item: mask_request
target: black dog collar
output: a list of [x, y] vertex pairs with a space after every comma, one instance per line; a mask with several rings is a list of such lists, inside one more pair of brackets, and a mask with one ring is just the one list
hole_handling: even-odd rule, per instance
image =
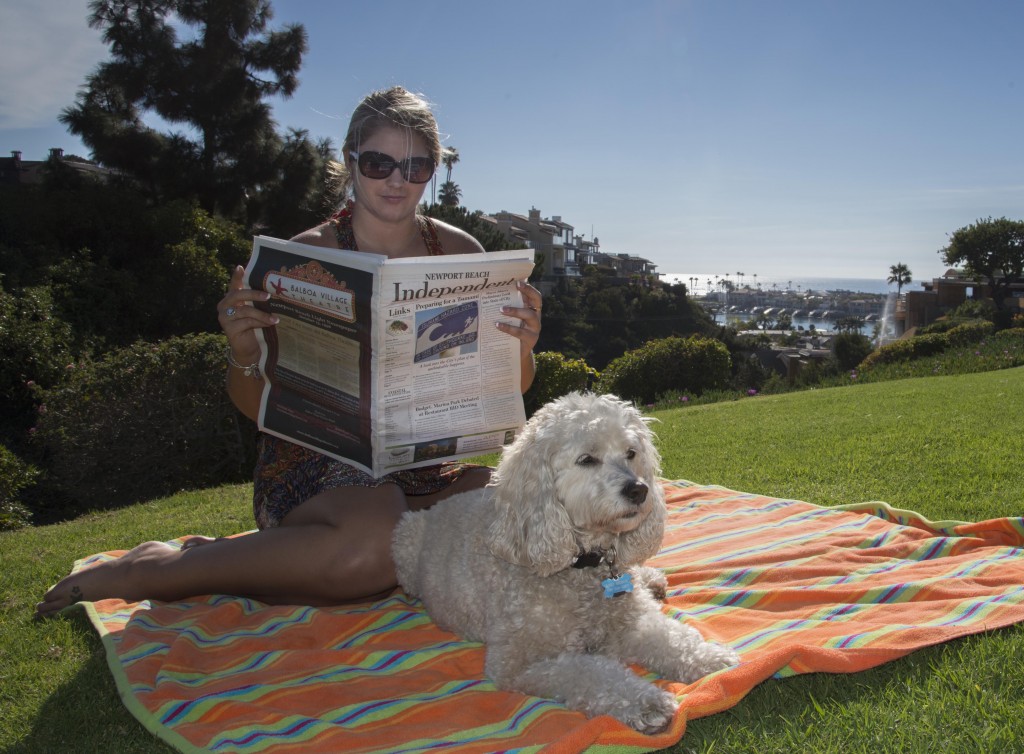
[[572, 563], [572, 567], [577, 569], [597, 567], [605, 561], [605, 551], [591, 551], [583, 553], [577, 556]]
[[594, 550], [582, 553], [573, 560], [572, 567], [577, 569], [590, 568], [595, 568], [606, 562], [609, 566], [610, 576], [601, 581], [605, 598], [615, 598], [633, 590], [632, 577], [628, 572], [620, 576], [614, 564], [614, 551]]

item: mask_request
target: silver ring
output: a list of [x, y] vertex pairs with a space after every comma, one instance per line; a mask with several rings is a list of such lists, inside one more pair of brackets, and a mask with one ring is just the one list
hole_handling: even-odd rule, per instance
[[225, 311], [226, 316], [229, 317], [233, 317], [236, 313], [236, 309], [233, 307], [228, 307]]

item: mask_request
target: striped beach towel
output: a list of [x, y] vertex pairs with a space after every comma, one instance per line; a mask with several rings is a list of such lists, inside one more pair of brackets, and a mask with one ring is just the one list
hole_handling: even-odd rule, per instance
[[[830, 508], [682, 482], [665, 482], [669, 512], [663, 549], [651, 563], [667, 572], [670, 588], [666, 612], [740, 652], [742, 664], [689, 685], [664, 683], [680, 699], [680, 712], [666, 733], [645, 737], [604, 716], [590, 720], [552, 701], [498, 690], [483, 676], [483, 648], [436, 628], [418, 603], [399, 592], [374, 604], [331, 609], [266, 605], [246, 599], [213, 595], [177, 603], [105, 601], [84, 604], [107, 649], [108, 661], [126, 705], [149, 730], [183, 752], [515, 752], [648, 751], [669, 747], [682, 738], [687, 720], [731, 708], [763, 679], [813, 672], [847, 673], [870, 668], [929, 645], [1024, 620], [1024, 519], [1010, 518], [977, 523], [933, 522], [878, 502]], [[115, 551], [78, 562], [77, 568], [120, 555]]]

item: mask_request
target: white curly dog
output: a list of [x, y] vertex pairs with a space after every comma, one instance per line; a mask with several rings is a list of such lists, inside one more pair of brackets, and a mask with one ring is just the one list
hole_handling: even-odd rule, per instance
[[573, 393], [546, 405], [532, 417], [514, 443], [506, 448], [488, 488], [452, 496], [428, 510], [406, 513], [395, 530], [393, 549], [399, 583], [408, 595], [421, 598], [431, 618], [441, 627], [486, 645], [486, 674], [498, 687], [556, 700], [589, 716], [608, 714], [639, 731], [653, 734], [669, 726], [677, 706], [674, 695], [633, 674], [626, 664], [637, 663], [667, 679], [686, 683], [739, 662], [729, 648], [705, 641], [696, 630], [664, 614], [652, 592], [665, 589], [664, 575], [642, 564], [659, 550], [664, 528], [665, 504], [658, 476], [660, 459], [645, 419], [632, 406], [612, 396]]

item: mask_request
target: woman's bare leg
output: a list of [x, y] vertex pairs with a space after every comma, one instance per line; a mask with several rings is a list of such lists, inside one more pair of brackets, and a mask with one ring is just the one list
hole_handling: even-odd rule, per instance
[[408, 499], [396, 485], [385, 485], [375, 488], [337, 488], [318, 495], [287, 514], [279, 527], [236, 538], [205, 541], [200, 545], [179, 550], [158, 542], [144, 543], [117, 560], [106, 562], [67, 577], [49, 590], [36, 609], [38, 616], [46, 617], [75, 602], [108, 598], [176, 600], [203, 594], [217, 593], [247, 596], [277, 604], [336, 604], [371, 597], [391, 590], [396, 584], [390, 549], [392, 532], [400, 516], [410, 507], [421, 509], [458, 492], [482, 487], [489, 479], [489, 469], [471, 470], [443, 492]]

